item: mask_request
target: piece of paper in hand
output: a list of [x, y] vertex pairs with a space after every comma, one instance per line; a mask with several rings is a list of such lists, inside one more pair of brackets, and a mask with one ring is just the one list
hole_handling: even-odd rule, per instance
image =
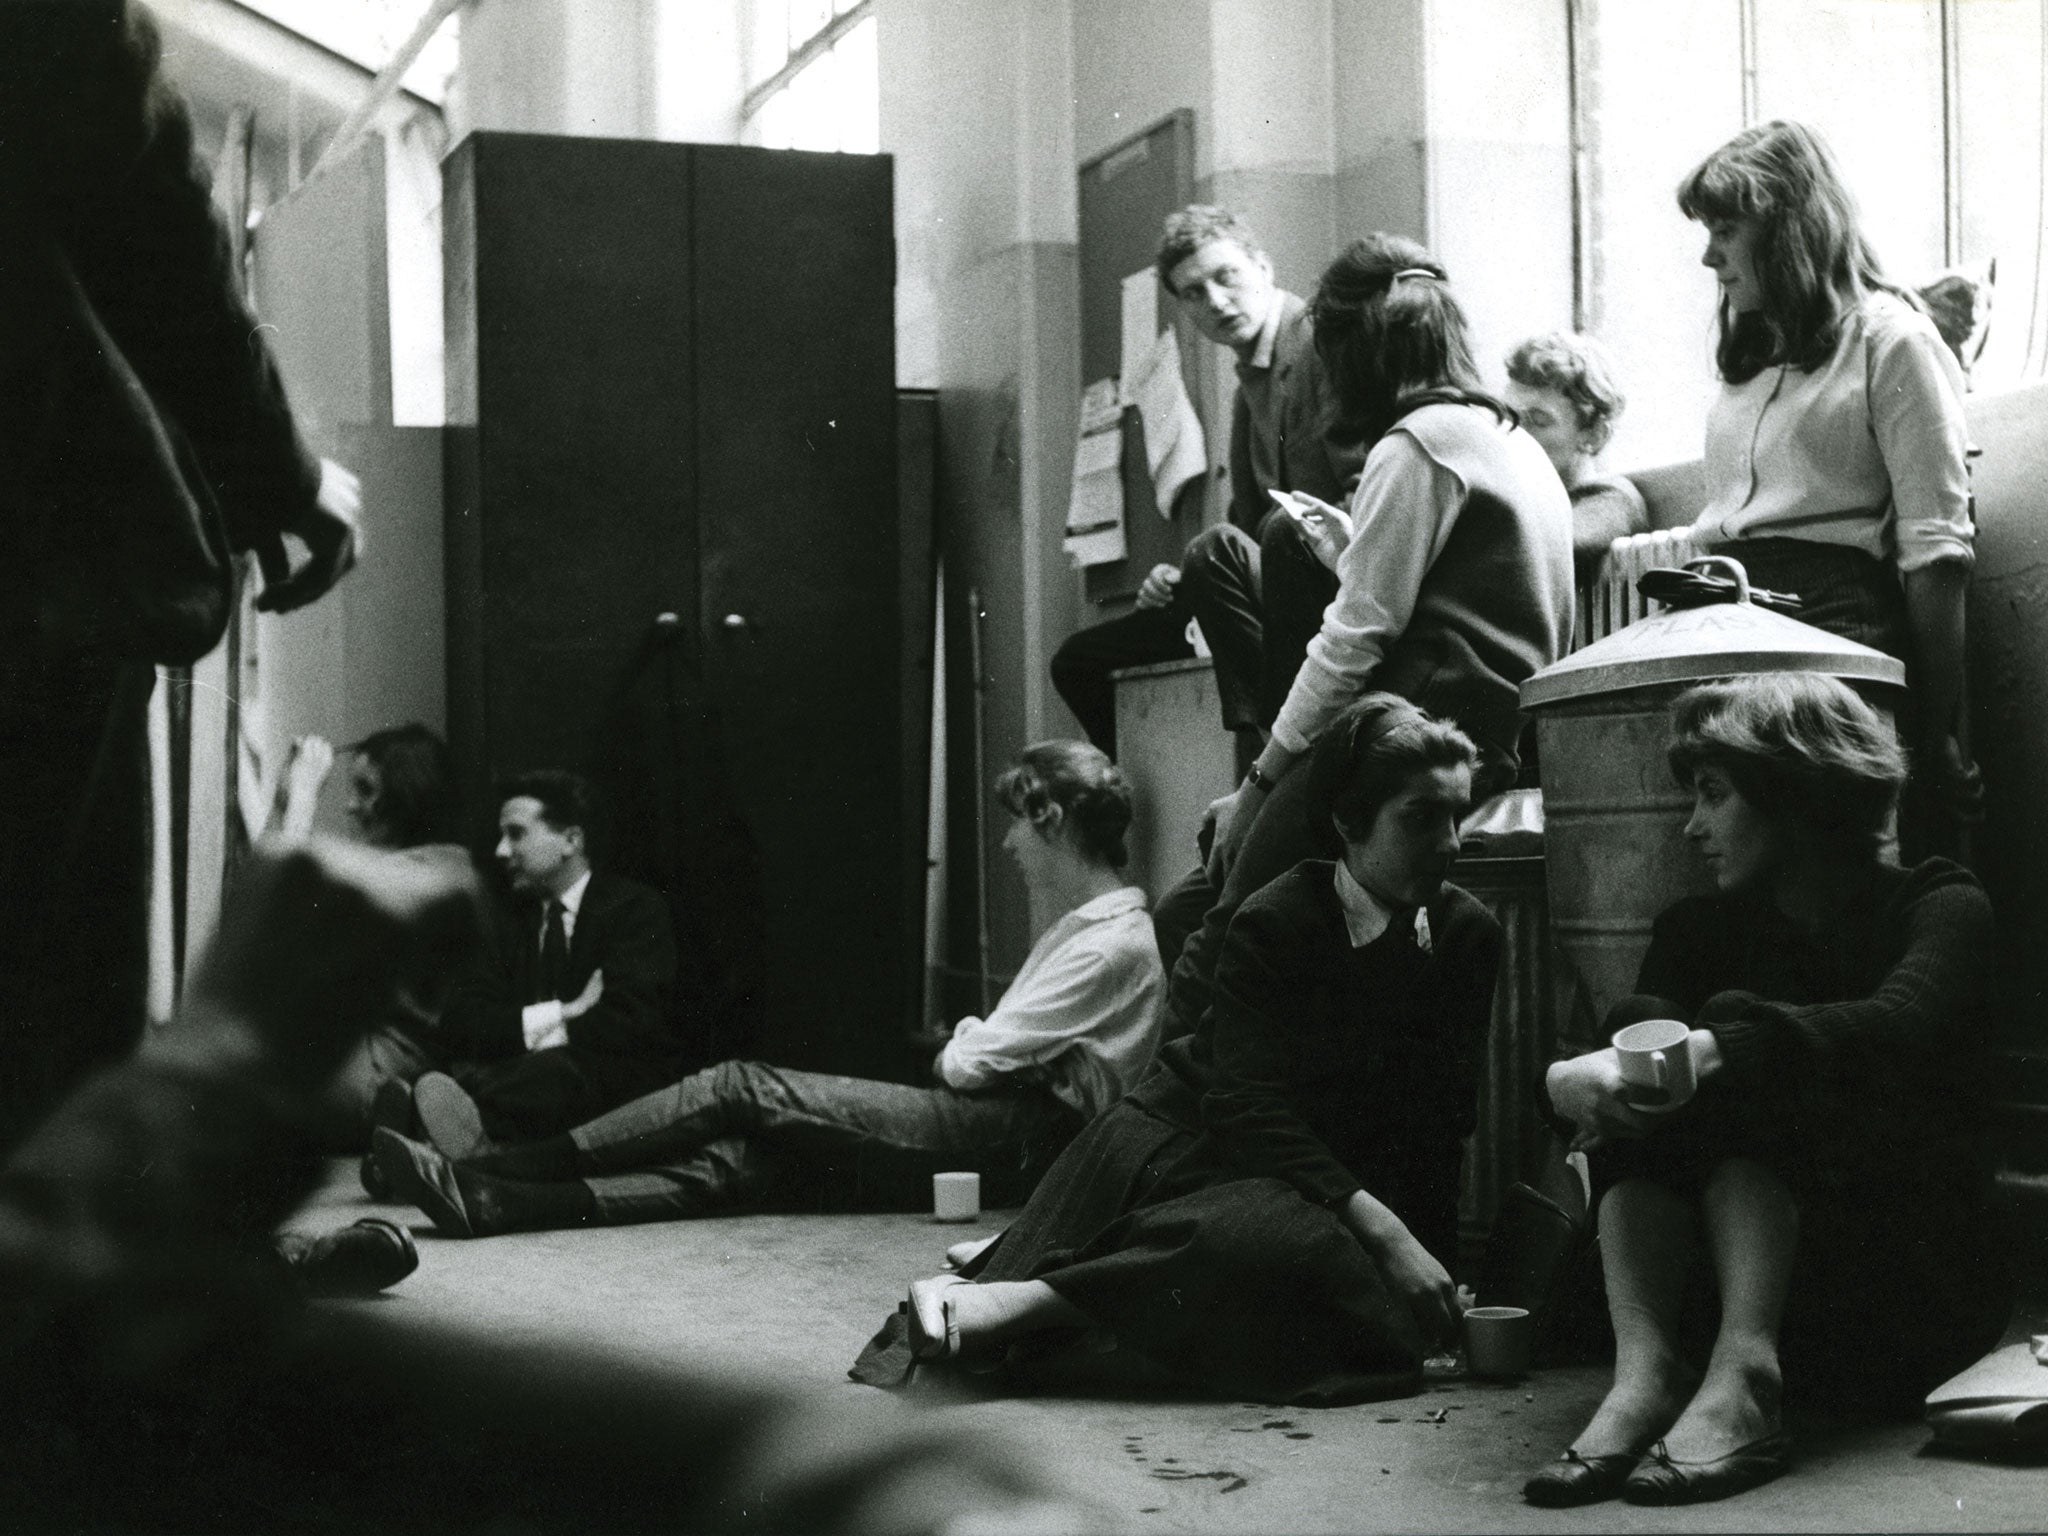
[[1138, 376], [1147, 368], [1160, 327], [1158, 312], [1158, 279], [1153, 268], [1148, 266], [1123, 278], [1121, 286], [1121, 344], [1119, 370], [1121, 397], [1125, 402], [1131, 401]]
[[1206, 439], [1182, 379], [1178, 342], [1173, 331], [1161, 332], [1143, 374], [1135, 383], [1133, 394], [1144, 428], [1148, 466], [1154, 485], [1155, 501], [1161, 516], [1171, 518], [1176, 495], [1188, 482], [1206, 473]]

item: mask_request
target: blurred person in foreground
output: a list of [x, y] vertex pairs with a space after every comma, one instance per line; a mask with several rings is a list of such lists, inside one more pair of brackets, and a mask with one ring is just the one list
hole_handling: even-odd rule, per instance
[[150, 790], [146, 722], [155, 664], [189, 664], [220, 640], [232, 605], [234, 555], [253, 552], [262, 567], [261, 608], [285, 613], [319, 598], [355, 563], [359, 486], [347, 469], [312, 456], [301, 441], [193, 147], [190, 117], [157, 70], [158, 39], [144, 11], [121, 0], [27, 0], [0, 5], [0, 487], [0, 897], [0, 1152], [16, 1143], [73, 1083], [134, 1047], [146, 1016]]
[[982, 1439], [913, 1415], [860, 1424], [771, 1386], [566, 1344], [542, 1346], [408, 1320], [402, 1306], [305, 1309], [269, 1254], [267, 1233], [314, 1181], [320, 1163], [306, 1118], [395, 984], [431, 993], [476, 936], [475, 884], [464, 859], [315, 842], [258, 848], [172, 1023], [72, 1094], [0, 1170], [0, 1300], [10, 1324], [0, 1344], [0, 1389], [16, 1439], [0, 1474], [5, 1523], [22, 1529], [447, 1530], [1036, 1531], [1085, 1528], [1094, 1521]]

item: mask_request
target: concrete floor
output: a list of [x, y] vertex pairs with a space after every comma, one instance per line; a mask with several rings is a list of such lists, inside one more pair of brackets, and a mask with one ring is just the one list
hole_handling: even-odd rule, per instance
[[[1526, 1507], [1517, 1494], [1523, 1477], [1566, 1444], [1600, 1397], [1604, 1372], [1582, 1368], [1542, 1371], [1515, 1385], [1479, 1383], [1448, 1369], [1418, 1399], [1329, 1410], [1272, 1409], [1253, 1404], [996, 1397], [975, 1380], [922, 1384], [910, 1395], [937, 1411], [992, 1428], [1101, 1510], [1103, 1531], [1222, 1532], [2048, 1531], [2048, 1467], [2003, 1466], [1935, 1454], [1918, 1426], [1872, 1429], [1806, 1428], [1796, 1472], [1772, 1486], [1720, 1504], [1666, 1512], [1613, 1503], [1554, 1513]], [[587, 1337], [705, 1369], [767, 1372], [825, 1395], [850, 1416], [877, 1411], [888, 1395], [845, 1381], [844, 1370], [913, 1278], [937, 1271], [945, 1244], [997, 1228], [992, 1219], [970, 1228], [942, 1227], [918, 1216], [740, 1217], [656, 1226], [459, 1241], [440, 1237], [416, 1210], [372, 1206], [356, 1186], [353, 1164], [341, 1164], [292, 1225], [313, 1232], [374, 1212], [403, 1218], [419, 1234], [420, 1270], [375, 1305], [483, 1323], [506, 1338]]]

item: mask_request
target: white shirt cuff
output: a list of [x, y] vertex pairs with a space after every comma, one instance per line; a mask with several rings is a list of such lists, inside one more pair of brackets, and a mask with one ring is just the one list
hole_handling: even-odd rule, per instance
[[526, 1049], [532, 1051], [566, 1043], [566, 1027], [563, 1012], [563, 1004], [556, 999], [526, 1005], [522, 1010], [522, 1031]]

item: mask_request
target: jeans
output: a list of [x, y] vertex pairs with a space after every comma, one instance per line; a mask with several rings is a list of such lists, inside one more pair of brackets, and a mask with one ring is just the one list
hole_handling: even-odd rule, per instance
[[996, 1205], [1021, 1197], [1079, 1127], [1079, 1116], [1043, 1087], [1018, 1085], [969, 1093], [786, 1069], [746, 1060], [725, 1062], [620, 1107], [571, 1131], [602, 1224], [671, 1219], [768, 1200], [797, 1167], [812, 1190], [838, 1186], [833, 1174], [852, 1176], [854, 1205], [902, 1208], [928, 1200], [930, 1173], [952, 1170], [981, 1172], [990, 1185], [983, 1198]]

